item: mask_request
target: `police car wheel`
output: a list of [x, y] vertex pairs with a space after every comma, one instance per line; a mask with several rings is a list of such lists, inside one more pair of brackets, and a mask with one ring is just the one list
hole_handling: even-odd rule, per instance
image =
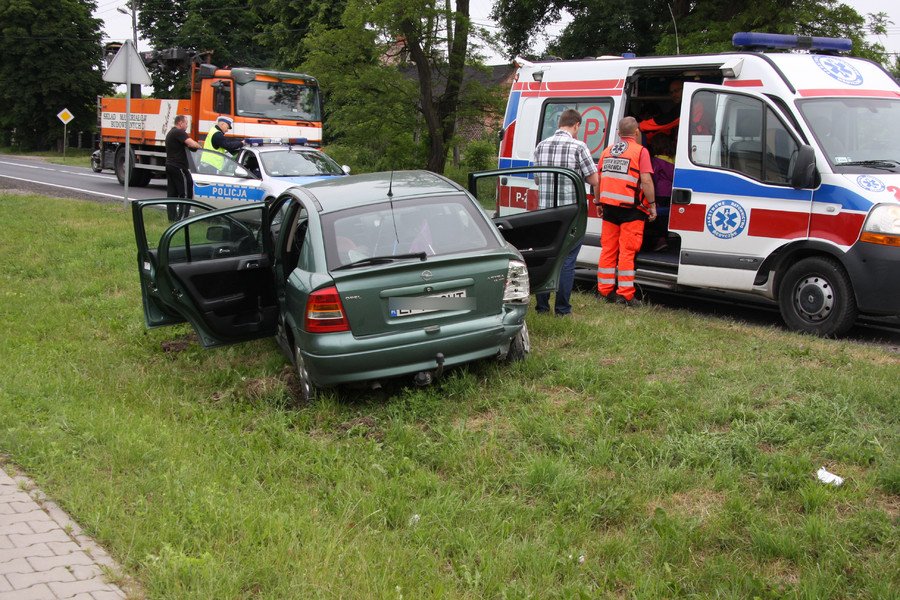
[[858, 312], [849, 277], [837, 261], [827, 257], [809, 257], [801, 260], [789, 268], [782, 278], [778, 295], [780, 311], [784, 322], [793, 330], [825, 337], [839, 336], [847, 332], [855, 322]]

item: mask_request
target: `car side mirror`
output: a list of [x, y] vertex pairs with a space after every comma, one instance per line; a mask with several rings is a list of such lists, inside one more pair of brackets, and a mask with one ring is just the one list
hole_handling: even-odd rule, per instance
[[230, 232], [229, 229], [223, 226], [214, 225], [207, 228], [206, 235], [207, 241], [216, 242], [224, 242], [228, 241]]
[[802, 145], [798, 150], [791, 174], [791, 184], [794, 189], [808, 189], [816, 187], [818, 179], [818, 173], [816, 168], [815, 153], [812, 147], [808, 145]]
[[237, 166], [234, 172], [236, 177], [247, 178], [255, 178], [245, 167], [241, 166]]
[[341, 167], [343, 172], [347, 175], [348, 175], [351, 173], [351, 169], [348, 165], [344, 165]]

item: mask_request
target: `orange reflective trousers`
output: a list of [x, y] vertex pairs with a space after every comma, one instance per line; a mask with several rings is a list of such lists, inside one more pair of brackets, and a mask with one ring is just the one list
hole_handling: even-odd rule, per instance
[[[626, 300], [632, 300], [635, 294], [635, 257], [642, 244], [645, 221], [641, 220], [630, 221], [620, 224], [616, 224], [604, 219], [602, 223], [601, 238], [601, 252], [598, 265], [597, 288], [599, 293], [610, 298], [613, 291]], [[618, 279], [618, 287], [615, 286]]]

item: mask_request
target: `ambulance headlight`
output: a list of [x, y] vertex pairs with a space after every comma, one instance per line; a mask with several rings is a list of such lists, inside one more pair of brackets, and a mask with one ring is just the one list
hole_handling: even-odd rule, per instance
[[517, 260], [511, 260], [509, 263], [503, 299], [504, 303], [526, 303], [530, 301], [530, 288], [528, 272], [526, 265], [522, 262]]
[[900, 205], [894, 204], [882, 204], [874, 207], [870, 212], [864, 226], [860, 240], [866, 242], [900, 247]]

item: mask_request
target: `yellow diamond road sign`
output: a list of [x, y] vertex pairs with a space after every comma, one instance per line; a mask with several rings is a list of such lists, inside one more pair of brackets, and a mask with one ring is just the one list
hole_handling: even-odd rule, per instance
[[65, 108], [59, 112], [57, 116], [64, 124], [68, 124], [74, 117], [70, 111], [66, 108]]

